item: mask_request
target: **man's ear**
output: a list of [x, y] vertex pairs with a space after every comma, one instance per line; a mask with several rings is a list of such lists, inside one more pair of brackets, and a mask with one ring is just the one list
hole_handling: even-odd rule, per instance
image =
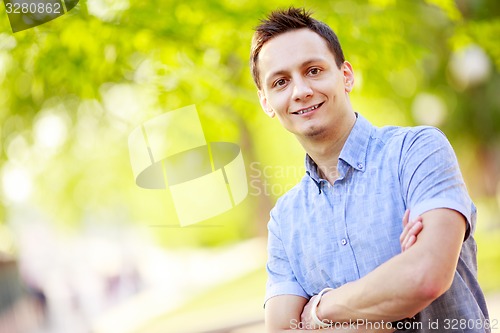
[[269, 117], [273, 118], [275, 115], [275, 113], [273, 109], [268, 105], [267, 98], [266, 98], [264, 93], [262, 90], [258, 90], [258, 95], [261, 106], [263, 110]]
[[352, 66], [348, 61], [345, 61], [342, 66], [343, 73], [344, 79], [345, 92], [348, 93], [352, 91], [354, 84], [354, 74]]

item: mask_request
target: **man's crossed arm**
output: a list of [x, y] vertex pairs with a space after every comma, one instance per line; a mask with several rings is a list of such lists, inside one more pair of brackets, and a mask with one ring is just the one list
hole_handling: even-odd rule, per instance
[[[448, 209], [436, 209], [424, 213], [419, 219], [408, 224], [408, 216], [406, 212], [403, 222], [405, 227], [400, 239], [403, 252], [389, 260], [359, 280], [348, 283], [323, 295], [316, 312], [319, 319], [329, 322], [345, 323], [360, 320], [390, 322], [413, 316], [429, 305], [433, 301], [449, 289], [452, 283], [466, 228], [465, 218], [458, 212]], [[284, 332], [289, 330], [314, 327], [310, 316], [313, 298], [309, 301], [302, 297], [290, 295], [283, 295], [270, 298], [266, 304], [266, 328], [268, 332]], [[344, 329], [318, 330], [318, 332], [358, 332], [348, 326]], [[379, 328], [376, 332], [385, 332]], [[360, 327], [365, 332], [371, 332]]]

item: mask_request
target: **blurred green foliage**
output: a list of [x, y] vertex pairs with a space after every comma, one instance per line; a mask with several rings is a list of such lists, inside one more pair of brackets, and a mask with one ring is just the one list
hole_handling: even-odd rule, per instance
[[[316, 12], [316, 17], [330, 24], [338, 34], [347, 58], [353, 65], [357, 81], [352, 97], [354, 107], [378, 125], [417, 125], [433, 117], [432, 105], [442, 106], [438, 124], [455, 145], [469, 187], [475, 198], [498, 197], [500, 154], [500, 43], [500, 2], [493, 0], [460, 1], [442, 0], [414, 1], [379, 0], [335, 1], [281, 1], [220, 0], [166, 1], [83, 0], [68, 14], [38, 27], [12, 34], [4, 8], [0, 10], [0, 126], [1, 165], [5, 168], [25, 168], [33, 183], [29, 204], [60, 226], [79, 228], [92, 221], [105, 224], [136, 223], [153, 229], [165, 246], [212, 246], [264, 234], [268, 213], [276, 197], [302, 177], [300, 172], [283, 171], [286, 166], [302, 168], [303, 152], [292, 136], [284, 131], [276, 121], [269, 121], [261, 111], [248, 66], [249, 47], [253, 28], [266, 13], [278, 7], [304, 6]], [[136, 126], [160, 113], [196, 103], [208, 141], [227, 141], [239, 144], [244, 154], [251, 186], [249, 198], [233, 210], [191, 228], [175, 228], [178, 223], [169, 192], [140, 189], [135, 185], [128, 156], [127, 136]], [[3, 195], [0, 220], [4, 222], [13, 208], [21, 205]], [[60, 136], [46, 142], [53, 127]], [[486, 229], [499, 226], [485, 221]], [[498, 212], [498, 203], [488, 209]]]

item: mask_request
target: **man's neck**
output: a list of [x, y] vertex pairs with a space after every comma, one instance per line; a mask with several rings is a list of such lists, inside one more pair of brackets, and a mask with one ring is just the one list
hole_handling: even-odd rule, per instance
[[356, 117], [353, 112], [351, 116], [347, 117], [338, 127], [332, 129], [331, 134], [320, 139], [304, 139], [300, 140], [302, 145], [308, 154], [318, 167], [318, 174], [321, 178], [326, 179], [332, 186], [334, 182], [339, 176], [338, 171], [338, 159], [346, 141], [356, 121]]

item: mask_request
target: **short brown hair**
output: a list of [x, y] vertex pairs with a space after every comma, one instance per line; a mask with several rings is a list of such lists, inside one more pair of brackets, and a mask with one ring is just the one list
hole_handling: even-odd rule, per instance
[[333, 30], [326, 24], [311, 17], [311, 13], [302, 8], [297, 8], [291, 7], [285, 10], [279, 9], [272, 12], [265, 19], [261, 20], [260, 25], [255, 28], [255, 32], [252, 39], [250, 63], [252, 75], [257, 88], [261, 89], [258, 66], [257, 67], [258, 57], [263, 45], [272, 38], [286, 32], [303, 28], [308, 28], [322, 37], [327, 43], [328, 47], [334, 56], [337, 65], [340, 69], [345, 60], [341, 46], [337, 37]]

